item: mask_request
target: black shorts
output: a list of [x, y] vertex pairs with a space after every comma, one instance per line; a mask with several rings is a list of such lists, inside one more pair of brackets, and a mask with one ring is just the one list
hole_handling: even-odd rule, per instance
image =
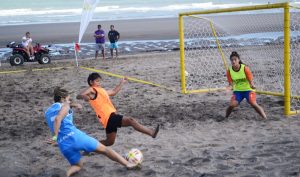
[[119, 115], [119, 114], [112, 113], [109, 118], [106, 129], [106, 134], [108, 134], [114, 132], [116, 133], [117, 132], [117, 128], [121, 128], [122, 124], [123, 115]]

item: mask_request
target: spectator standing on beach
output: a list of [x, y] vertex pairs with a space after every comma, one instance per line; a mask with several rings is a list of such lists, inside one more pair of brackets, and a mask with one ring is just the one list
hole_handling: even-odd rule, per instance
[[114, 25], [111, 25], [110, 28], [110, 32], [109, 30], [108, 37], [110, 42], [110, 46], [111, 58], [113, 58], [113, 49], [117, 50], [116, 51], [116, 59], [118, 56], [118, 45], [117, 43], [120, 37], [120, 36], [119, 32], [114, 29]]
[[26, 32], [24, 37], [22, 39], [22, 45], [25, 49], [26, 52], [30, 59], [34, 59], [34, 52], [32, 44], [32, 38], [30, 36], [30, 32]]
[[98, 29], [99, 30], [95, 31], [94, 36], [96, 44], [95, 60], [96, 59], [97, 59], [99, 51], [100, 50], [101, 50], [103, 59], [105, 59], [105, 34], [104, 30], [101, 29], [101, 25], [98, 25]]

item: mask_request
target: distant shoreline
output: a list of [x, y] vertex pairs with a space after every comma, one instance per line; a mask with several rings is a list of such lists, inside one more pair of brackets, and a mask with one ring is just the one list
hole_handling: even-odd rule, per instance
[[[82, 39], [82, 55], [87, 57], [94, 56], [95, 51], [93, 34], [96, 29], [98, 24], [101, 24], [107, 35], [110, 25], [114, 24], [116, 30], [120, 32], [121, 37], [119, 43], [120, 50], [121, 54], [159, 51], [159, 52], [179, 50], [178, 18], [150, 18], [148, 19], [122, 20], [102, 21], [100, 22], [94, 21], [90, 23]], [[242, 46], [249, 45], [266, 45], [275, 44], [282, 41], [283, 16], [280, 14], [249, 14], [247, 15], [205, 16], [217, 24], [216, 28], [225, 34], [228, 33], [234, 41], [224, 41], [223, 46], [238, 45]], [[2, 60], [8, 57], [10, 51], [5, 48], [8, 43], [12, 41], [19, 43], [21, 38], [26, 31], [30, 31], [34, 42], [47, 46], [51, 45], [54, 52], [53, 55], [69, 58], [73, 56], [73, 48], [72, 43], [77, 42], [80, 24], [79, 22], [68, 22], [66, 23], [58, 23], [36, 24], [26, 25], [4, 26], [0, 26], [0, 59]], [[203, 27], [209, 24], [202, 21], [198, 25], [205, 29], [205, 40], [210, 40], [211, 34], [209, 26]], [[184, 23], [193, 23], [193, 21], [186, 20]], [[241, 28], [236, 28], [236, 24], [241, 24]], [[193, 30], [193, 28], [185, 27], [185, 30]], [[109, 43], [106, 36], [107, 50]], [[225, 38], [220, 37], [219, 40], [228, 40]], [[194, 30], [199, 28], [201, 31], [200, 27], [194, 26]], [[200, 48], [206, 46], [190, 46]], [[207, 42], [208, 46], [214, 43]], [[244, 22], [246, 18], [248, 21]], [[300, 39], [298, 37], [294, 39]]]
[[[99, 22], [94, 21], [90, 23], [87, 29], [81, 42], [84, 43], [90, 43], [94, 42], [93, 34], [96, 29], [98, 24], [101, 24], [103, 29], [108, 33], [110, 24], [115, 24], [115, 29], [120, 32], [121, 36], [120, 41], [145, 40], [159, 40], [178, 39], [178, 22], [177, 18], [156, 18], [154, 19], [146, 19], [124, 20], [103, 21]], [[0, 48], [4, 48], [9, 42], [14, 41], [19, 42], [24, 35], [26, 31], [30, 31], [34, 42], [40, 43], [44, 45], [57, 44], [61, 44], [77, 42], [80, 24], [79, 22], [68, 22], [66, 23], [54, 23], [38, 24], [18, 25], [0, 26]]]
[[[121, 20], [95, 21], [90, 22], [81, 42], [84, 43], [94, 43], [93, 33], [97, 29], [97, 24], [101, 24], [107, 35], [110, 25], [114, 24], [116, 29], [121, 35], [120, 41], [156, 40], [170, 40], [179, 39], [178, 24], [178, 18], [151, 18], [143, 19]], [[78, 41], [78, 35], [80, 26], [80, 22], [68, 22], [64, 23], [54, 23], [38, 24], [18, 25], [0, 26], [0, 48], [5, 47], [7, 43], [13, 41], [20, 42], [26, 31], [30, 31], [34, 42], [40, 43], [44, 45], [73, 43]], [[283, 28], [283, 18], [282, 14], [269, 14], [252, 14], [244, 15], [246, 14], [219, 16], [206, 16], [213, 20], [216, 24], [220, 23], [225, 30], [229, 32], [233, 32], [237, 35], [258, 32], [272, 32], [274, 30]], [[251, 22], [245, 23], [245, 16], [251, 17]], [[242, 24], [241, 28], [237, 29], [234, 24]], [[270, 21], [270, 19], [276, 19], [276, 21]]]

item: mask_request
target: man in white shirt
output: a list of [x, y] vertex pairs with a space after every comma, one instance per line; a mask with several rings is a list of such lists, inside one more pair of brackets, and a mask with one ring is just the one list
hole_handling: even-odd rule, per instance
[[26, 34], [22, 39], [22, 46], [25, 48], [26, 52], [30, 58], [30, 59], [34, 58], [33, 53], [34, 55], [34, 52], [32, 44], [32, 38], [30, 37], [30, 33], [28, 32], [26, 32]]

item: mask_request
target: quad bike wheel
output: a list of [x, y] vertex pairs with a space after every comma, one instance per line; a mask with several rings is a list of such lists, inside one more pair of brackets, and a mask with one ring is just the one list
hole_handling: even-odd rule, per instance
[[23, 64], [24, 62], [24, 57], [22, 55], [18, 54], [14, 54], [14, 55], [10, 57], [10, 62], [11, 66], [18, 66]]
[[38, 60], [39, 64], [49, 64], [51, 61], [50, 56], [47, 54], [42, 54]]

